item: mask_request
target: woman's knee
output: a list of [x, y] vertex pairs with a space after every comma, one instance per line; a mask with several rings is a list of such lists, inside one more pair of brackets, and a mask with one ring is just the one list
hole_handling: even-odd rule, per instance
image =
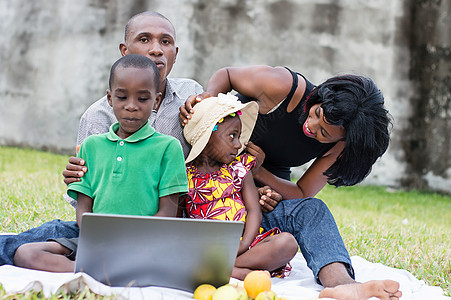
[[314, 220], [319, 218], [323, 218], [326, 216], [332, 216], [328, 207], [323, 201], [317, 198], [308, 198], [304, 199], [293, 209], [292, 213], [298, 221], [299, 219], [307, 217], [306, 221], [310, 220]]

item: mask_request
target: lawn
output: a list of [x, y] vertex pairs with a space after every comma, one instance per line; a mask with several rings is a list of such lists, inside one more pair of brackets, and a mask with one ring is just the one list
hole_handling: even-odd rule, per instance
[[[444, 290], [446, 295], [451, 296], [451, 209], [451, 197], [436, 194], [411, 191], [407, 192], [388, 189], [382, 187], [359, 186], [340, 188], [327, 187], [317, 196], [326, 202], [335, 218], [346, 245], [351, 255], [358, 255], [372, 262], [379, 262], [385, 265], [408, 270], [417, 278], [423, 280], [429, 285], [439, 286]], [[38, 151], [4, 147], [0, 147], [0, 228], [0, 232], [20, 232], [53, 219], [75, 220], [75, 211], [61, 198], [65, 188], [61, 173], [67, 163], [67, 156], [52, 154]], [[63, 295], [58, 299], [75, 298], [80, 299], [87, 298], [92, 299], [97, 297], [86, 291], [77, 295]], [[0, 289], [0, 298], [13, 299], [34, 299], [40, 295], [31, 293], [24, 297], [8, 296]]]

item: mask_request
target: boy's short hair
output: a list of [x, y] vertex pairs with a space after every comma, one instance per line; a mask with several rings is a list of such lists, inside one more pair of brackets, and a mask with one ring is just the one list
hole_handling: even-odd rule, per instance
[[154, 62], [149, 58], [145, 56], [138, 54], [129, 54], [122, 57], [115, 62], [112, 66], [110, 72], [109, 83], [109, 87], [110, 91], [114, 80], [114, 73], [118, 67], [125, 68], [152, 69], [154, 77], [154, 83], [157, 92], [159, 89], [159, 72], [158, 68]]

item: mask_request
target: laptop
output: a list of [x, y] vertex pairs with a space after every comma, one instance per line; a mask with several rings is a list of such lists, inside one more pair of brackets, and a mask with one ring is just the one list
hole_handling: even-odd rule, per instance
[[157, 286], [173, 288], [193, 292], [197, 286], [203, 283], [208, 283], [218, 287], [229, 282], [244, 225], [242, 222], [180, 218], [154, 217], [85, 213], [82, 217], [82, 224], [80, 232], [74, 272], [83, 272], [106, 285], [123, 287], [128, 286], [140, 287], [151, 286]]

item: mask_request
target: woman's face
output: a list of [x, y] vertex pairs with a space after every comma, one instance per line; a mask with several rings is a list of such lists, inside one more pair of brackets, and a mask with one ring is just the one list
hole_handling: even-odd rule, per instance
[[324, 116], [324, 112], [320, 104], [315, 104], [310, 108], [309, 113], [307, 119], [303, 125], [302, 129], [304, 134], [308, 137], [313, 138], [322, 143], [334, 143], [339, 141], [344, 140], [346, 132], [343, 126], [339, 126], [328, 124]]

